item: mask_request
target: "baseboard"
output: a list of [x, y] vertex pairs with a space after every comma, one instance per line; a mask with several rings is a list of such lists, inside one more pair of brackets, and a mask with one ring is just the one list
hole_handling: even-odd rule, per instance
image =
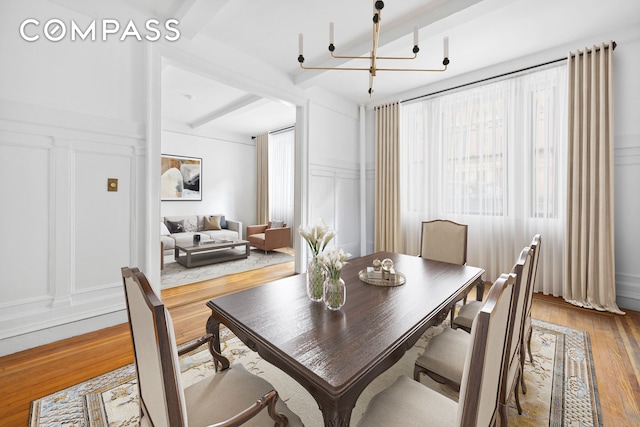
[[636, 311], [640, 311], [640, 276], [633, 274], [616, 273], [616, 302], [619, 308]]
[[0, 356], [16, 353], [25, 350], [98, 330], [128, 322], [126, 310], [119, 311], [110, 313], [64, 324], [28, 333], [7, 338], [0, 340]]
[[636, 298], [622, 296], [618, 295], [616, 299], [617, 304], [620, 309], [624, 311], [627, 310], [631, 310], [640, 312], [640, 299]]

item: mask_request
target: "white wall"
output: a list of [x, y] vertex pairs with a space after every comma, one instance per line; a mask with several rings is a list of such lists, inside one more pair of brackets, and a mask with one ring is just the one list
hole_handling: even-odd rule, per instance
[[309, 216], [308, 220], [311, 224], [320, 216], [327, 224], [338, 232], [334, 243], [338, 245], [346, 252], [356, 255], [360, 255], [360, 162], [359, 139], [359, 117], [358, 106], [337, 96], [318, 89], [307, 90], [309, 97], [309, 163], [308, 168], [309, 196]]
[[640, 310], [640, 263], [638, 263], [637, 246], [640, 241], [640, 224], [637, 219], [640, 211], [640, 192], [637, 187], [640, 180], [640, 86], [638, 82], [638, 69], [640, 69], [640, 27], [626, 33], [622, 32], [615, 39], [618, 43], [614, 56], [615, 82], [615, 107], [614, 111], [615, 123], [615, 150], [614, 154], [615, 170], [615, 218], [616, 240], [616, 280], [617, 302], [621, 308]]
[[[570, 52], [614, 39], [618, 44], [614, 54], [615, 90], [615, 105], [614, 109], [615, 125], [615, 178], [616, 278], [617, 302], [620, 307], [640, 311], [640, 265], [637, 261], [637, 243], [640, 239], [640, 226], [637, 219], [637, 214], [640, 210], [640, 193], [637, 189], [637, 184], [640, 180], [640, 103], [640, 87], [637, 76], [640, 65], [640, 59], [637, 54], [640, 50], [640, 28], [621, 28], [615, 34], [594, 35], [591, 39], [578, 41], [552, 48], [531, 56], [520, 58], [492, 67], [449, 79], [430, 86], [423, 87], [400, 95], [388, 100], [380, 100], [368, 106], [366, 140], [368, 159], [373, 159], [374, 147], [374, 121], [373, 106], [427, 94], [553, 60], [565, 57]], [[368, 194], [367, 209], [373, 209], [372, 192]], [[367, 241], [373, 241], [373, 234], [367, 237]]]
[[[81, 22], [86, 18], [44, 1], [24, 2], [9, 0], [0, 5], [0, 57], [4, 58], [0, 70], [0, 180], [2, 240], [0, 247], [0, 292], [0, 355], [126, 321], [120, 271], [123, 265], [142, 265], [144, 233], [141, 226], [145, 215], [144, 194], [145, 148], [143, 118], [145, 114], [144, 88], [145, 48], [140, 43], [60, 42], [54, 43], [44, 40], [30, 44], [19, 37], [18, 26], [26, 16], [46, 20], [53, 16], [73, 18]], [[119, 179], [119, 192], [107, 192], [107, 178]]]
[[243, 235], [247, 225], [255, 224], [256, 212], [256, 162], [255, 141], [245, 136], [214, 133], [210, 136], [192, 135], [177, 130], [163, 130], [161, 146], [163, 154], [168, 154], [202, 158], [202, 175], [201, 179], [202, 201], [162, 201], [161, 206], [161, 216], [180, 215], [198, 215], [222, 213], [229, 219], [243, 222]]

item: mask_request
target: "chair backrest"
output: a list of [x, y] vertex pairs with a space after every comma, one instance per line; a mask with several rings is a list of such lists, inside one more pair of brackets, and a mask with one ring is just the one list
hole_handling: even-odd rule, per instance
[[468, 226], [465, 224], [461, 224], [448, 220], [422, 221], [421, 244], [420, 255], [422, 258], [462, 265], [466, 264], [467, 260], [467, 238]]
[[505, 362], [505, 354], [507, 349], [508, 329], [512, 314], [513, 294], [514, 288], [517, 278], [512, 274], [503, 274], [493, 283], [483, 307], [474, 320], [471, 331], [471, 342], [467, 352], [460, 390], [457, 419], [460, 426], [490, 426], [497, 416], [498, 398], [502, 368]]
[[152, 289], [145, 276], [137, 268], [123, 267], [122, 274], [135, 357], [141, 413], [141, 424], [159, 427], [182, 427], [187, 425], [184, 395], [180, 377], [179, 362], [172, 322], [168, 311]]
[[532, 296], [534, 288], [538, 265], [538, 260], [540, 252], [541, 242], [541, 235], [537, 233], [534, 237], [530, 245], [530, 247], [533, 253], [532, 257], [531, 268], [529, 275], [529, 281], [526, 293], [525, 309], [524, 318], [525, 320], [530, 317], [531, 313], [532, 301]]
[[521, 252], [518, 259], [511, 272], [516, 278], [516, 283], [514, 287], [514, 299], [513, 314], [509, 328], [511, 332], [507, 341], [507, 362], [504, 367], [503, 378], [504, 384], [501, 393], [508, 394], [518, 371], [516, 368], [520, 366], [520, 347], [522, 339], [522, 333], [524, 322], [526, 296], [527, 296], [526, 290], [529, 280], [530, 270], [533, 252], [530, 247], [524, 247]]

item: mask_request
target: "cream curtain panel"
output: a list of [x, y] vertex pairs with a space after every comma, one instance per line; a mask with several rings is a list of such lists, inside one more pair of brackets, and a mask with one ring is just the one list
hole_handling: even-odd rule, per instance
[[374, 251], [383, 251], [402, 252], [402, 237], [400, 211], [400, 160], [399, 156], [400, 144], [399, 113], [399, 103], [392, 104], [376, 107], [375, 112], [376, 125], [375, 134], [375, 217]]
[[567, 214], [564, 293], [565, 300], [578, 306], [622, 314], [616, 303], [614, 236], [614, 172], [613, 151], [614, 147], [613, 122], [613, 52], [615, 45], [611, 43], [577, 52], [568, 56], [569, 91], [568, 162], [567, 193]]
[[257, 136], [256, 141], [256, 176], [257, 180], [256, 211], [256, 224], [266, 224], [269, 219], [269, 166], [268, 145], [269, 141], [269, 137], [268, 133]]

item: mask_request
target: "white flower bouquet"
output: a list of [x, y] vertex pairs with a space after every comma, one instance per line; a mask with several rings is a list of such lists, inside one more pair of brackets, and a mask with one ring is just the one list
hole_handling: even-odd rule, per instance
[[351, 257], [351, 253], [346, 253], [340, 248], [336, 246], [333, 246], [325, 252], [323, 252], [318, 256], [318, 260], [324, 269], [329, 279], [334, 281], [340, 278], [341, 271], [345, 264], [347, 264], [347, 260]]
[[321, 218], [318, 218], [314, 226], [312, 227], [305, 227], [301, 225], [298, 230], [298, 232], [307, 242], [314, 258], [325, 249], [328, 244], [335, 236], [336, 232], [327, 226]]

